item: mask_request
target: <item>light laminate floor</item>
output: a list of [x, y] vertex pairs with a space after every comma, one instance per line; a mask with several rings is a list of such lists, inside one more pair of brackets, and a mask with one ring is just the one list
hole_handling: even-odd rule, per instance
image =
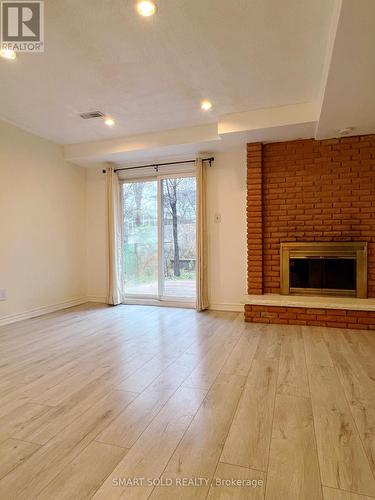
[[199, 314], [192, 310], [130, 306], [109, 307], [86, 305], [0, 328], [0, 499], [112, 499], [116, 498], [174, 500], [182, 499], [361, 500], [375, 497], [375, 333], [308, 327], [244, 324], [242, 314], [213, 312]]

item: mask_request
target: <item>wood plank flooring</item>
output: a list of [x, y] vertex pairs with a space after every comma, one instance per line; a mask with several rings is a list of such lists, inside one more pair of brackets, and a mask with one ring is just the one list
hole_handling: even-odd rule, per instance
[[242, 314], [218, 312], [197, 313], [192, 310], [134, 306], [107, 307], [88, 303], [82, 306], [6, 326], [0, 328], [0, 499], [49, 499], [171, 499], [360, 500], [375, 498], [375, 332], [292, 326], [244, 324]]

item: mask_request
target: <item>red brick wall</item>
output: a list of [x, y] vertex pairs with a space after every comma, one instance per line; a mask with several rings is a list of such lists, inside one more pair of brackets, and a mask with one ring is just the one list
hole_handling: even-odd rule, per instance
[[262, 197], [262, 144], [247, 144], [247, 236], [248, 258], [248, 294], [263, 294], [263, 250]]
[[295, 307], [285, 307], [245, 305], [245, 321], [259, 323], [282, 324], [321, 326], [343, 328], [360, 329], [364, 330], [369, 329], [375, 329], [375, 312], [371, 311], [351, 311], [331, 309], [318, 309]]
[[280, 242], [293, 241], [369, 241], [368, 270], [368, 297], [375, 297], [375, 135], [318, 141], [311, 139], [261, 145], [248, 144], [248, 203], [247, 207], [248, 225], [248, 293], [279, 293], [280, 282], [279, 253]]

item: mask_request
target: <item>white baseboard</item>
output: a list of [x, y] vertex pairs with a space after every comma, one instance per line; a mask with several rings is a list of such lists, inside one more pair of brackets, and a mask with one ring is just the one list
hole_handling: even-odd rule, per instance
[[244, 312], [244, 305], [239, 303], [222, 303], [216, 304], [218, 303], [214, 304], [210, 304], [209, 308], [210, 310], [221, 311]]
[[32, 318], [60, 310], [65, 309], [86, 303], [89, 299], [86, 297], [82, 297], [73, 299], [59, 303], [46, 306], [37, 307], [30, 310], [19, 313], [16, 313], [4, 315], [0, 315], [0, 326], [6, 325], [12, 323], [23, 320]]
[[99, 296], [89, 295], [91, 296], [87, 296], [86, 301], [88, 302], [105, 303], [106, 303], [106, 297], [104, 296]]

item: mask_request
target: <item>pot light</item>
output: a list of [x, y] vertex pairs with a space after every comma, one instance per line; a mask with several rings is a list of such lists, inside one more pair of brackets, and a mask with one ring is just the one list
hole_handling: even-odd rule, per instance
[[17, 55], [15, 51], [10, 49], [1, 49], [0, 52], [0, 56], [4, 58], [9, 60], [13, 60], [16, 59]]
[[153, 1], [149, 0], [142, 0], [137, 3], [137, 10], [139, 14], [145, 17], [149, 17], [155, 14], [156, 10], [156, 5]]
[[205, 100], [201, 102], [201, 109], [205, 111], [209, 111], [212, 107], [212, 103], [210, 101], [206, 100]]
[[115, 122], [113, 118], [109, 117], [107, 117], [104, 121], [105, 125], [108, 125], [106, 126], [111, 127], [115, 125]]

